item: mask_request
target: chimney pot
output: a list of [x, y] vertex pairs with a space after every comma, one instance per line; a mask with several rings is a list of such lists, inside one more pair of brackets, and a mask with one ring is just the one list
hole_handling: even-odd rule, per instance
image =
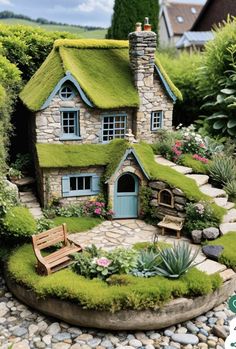
[[144, 24], [144, 31], [151, 31], [152, 29], [152, 27], [150, 23], [149, 22], [149, 17], [145, 17]]
[[137, 32], [141, 32], [142, 30], [142, 23], [141, 22], [137, 22], [136, 24], [135, 31]]

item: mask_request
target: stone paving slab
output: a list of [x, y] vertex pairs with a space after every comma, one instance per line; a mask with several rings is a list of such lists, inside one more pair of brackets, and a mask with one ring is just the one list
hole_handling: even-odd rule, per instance
[[205, 272], [209, 275], [216, 273], [218, 273], [224, 271], [226, 268], [226, 266], [214, 261], [208, 259], [203, 262], [197, 265], [196, 266], [197, 269], [201, 271]]
[[226, 270], [220, 273], [221, 278], [222, 276], [223, 282], [225, 282], [231, 279], [235, 276], [235, 272], [231, 269], [226, 269]]
[[231, 223], [236, 222], [236, 209], [231, 209], [231, 211], [230, 209], [226, 215], [225, 215], [223, 219], [223, 223]]
[[229, 232], [233, 232], [232, 231], [236, 232], [236, 223], [223, 223], [219, 226], [221, 234], [225, 235], [226, 234]]
[[198, 186], [201, 186], [207, 184], [209, 179], [209, 176], [205, 175], [197, 174], [187, 174], [186, 177], [190, 178], [195, 180]]
[[210, 184], [205, 184], [207, 185], [202, 186], [199, 188], [201, 192], [209, 196], [214, 198], [219, 197], [227, 197], [227, 195], [225, 191], [224, 190], [212, 187]]
[[180, 173], [183, 174], [189, 174], [193, 172], [192, 168], [178, 165], [176, 165], [175, 167], [174, 165], [174, 170], [175, 170]]
[[175, 167], [176, 165], [175, 163], [168, 160], [162, 157], [156, 156], [155, 157], [155, 161], [159, 164], [171, 167]]
[[235, 203], [231, 202], [228, 201], [225, 208], [228, 210], [230, 210], [230, 209], [235, 207]]
[[227, 207], [227, 201], [228, 203], [227, 198], [228, 197], [220, 198], [216, 197], [218, 198], [214, 198], [214, 202], [219, 206], [225, 208]]

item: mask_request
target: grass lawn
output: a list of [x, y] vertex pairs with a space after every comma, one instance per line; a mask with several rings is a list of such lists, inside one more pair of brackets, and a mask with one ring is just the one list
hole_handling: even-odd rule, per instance
[[220, 245], [224, 247], [224, 249], [220, 257], [219, 261], [224, 264], [236, 270], [236, 252], [235, 254], [236, 246], [236, 232], [229, 232], [229, 233], [209, 243], [209, 245]]
[[67, 228], [69, 233], [77, 233], [86, 231], [91, 229], [96, 226], [100, 224], [103, 220], [99, 218], [87, 217], [57, 217], [53, 219], [53, 220], [56, 226], [65, 223], [67, 224]]

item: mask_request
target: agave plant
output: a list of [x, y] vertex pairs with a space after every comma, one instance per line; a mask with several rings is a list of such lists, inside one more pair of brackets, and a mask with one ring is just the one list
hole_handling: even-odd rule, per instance
[[235, 161], [233, 158], [229, 157], [220, 156], [216, 156], [213, 160], [209, 167], [209, 173], [211, 178], [214, 182], [222, 187], [223, 186], [229, 182], [233, 181], [235, 179], [236, 175], [236, 170]]
[[157, 275], [157, 268], [160, 263], [160, 257], [159, 259], [160, 254], [155, 252], [152, 250], [141, 250], [137, 260], [137, 262], [136, 266], [131, 272], [132, 275], [140, 277], [149, 277]]
[[161, 261], [160, 266], [156, 268], [157, 274], [158, 275], [174, 279], [178, 278], [188, 271], [191, 267], [199, 252], [197, 249], [193, 254], [192, 248], [186, 243], [180, 243], [175, 245], [171, 248], [165, 249], [160, 251], [160, 255]]

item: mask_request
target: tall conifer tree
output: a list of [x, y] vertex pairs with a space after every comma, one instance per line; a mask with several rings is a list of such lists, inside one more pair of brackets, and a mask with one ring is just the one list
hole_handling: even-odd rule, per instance
[[108, 30], [107, 38], [112, 39], [127, 39], [129, 33], [134, 31], [136, 22], [144, 22], [144, 17], [149, 17], [150, 22], [152, 25], [152, 31], [157, 32], [158, 25], [159, 11], [159, 7], [158, 0], [115, 0], [114, 9], [111, 26]]

